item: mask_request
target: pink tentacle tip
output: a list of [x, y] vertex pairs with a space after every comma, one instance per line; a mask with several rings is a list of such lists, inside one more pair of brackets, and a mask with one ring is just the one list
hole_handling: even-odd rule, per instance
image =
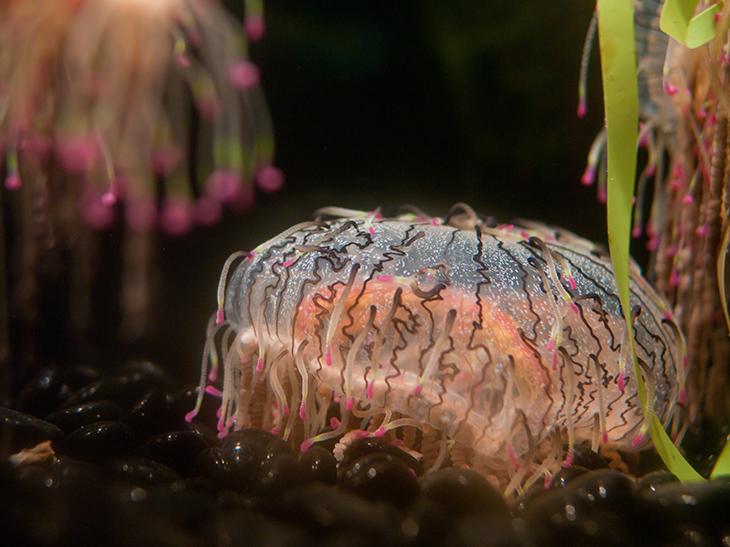
[[394, 277], [389, 275], [378, 275], [377, 277], [376, 275], [376, 280], [381, 282], [388, 283], [393, 281]]
[[222, 392], [214, 386], [210, 385], [209, 385], [205, 387], [205, 392], [210, 395], [217, 397], [222, 397]]
[[691, 194], [687, 194], [683, 199], [683, 203], [686, 205], [690, 205], [694, 203], [694, 198]]
[[644, 440], [644, 435], [643, 433], [639, 433], [632, 441], [632, 446], [635, 448], [639, 447], [643, 442]]
[[20, 176], [16, 173], [10, 173], [6, 178], [4, 182], [5, 188], [11, 191], [18, 190], [22, 186], [22, 182]]
[[577, 284], [573, 276], [568, 276], [567, 279], [569, 283], [571, 290], [575, 290], [577, 288]]
[[334, 417], [333, 416], [330, 420], [330, 425], [333, 430], [335, 430], [339, 428], [340, 426], [340, 422], [338, 418]]
[[306, 420], [307, 415], [307, 411], [305, 403], [300, 406], [299, 412], [299, 416], [302, 420]]
[[685, 404], [687, 399], [687, 396], [686, 389], [683, 388], [679, 390], [678, 400], [680, 404]]
[[555, 371], [557, 370], [557, 351], [553, 351], [552, 356], [552, 370]]
[[550, 489], [553, 479], [553, 478], [552, 474], [548, 473], [547, 473], [545, 477], [544, 486], [545, 490]]
[[632, 228], [631, 235], [634, 238], [639, 238], [642, 234], [642, 229], [641, 225], [636, 225]]
[[579, 312], [579, 308], [575, 302], [570, 302], [570, 304], [569, 305], [571, 310], [576, 314], [580, 313]]
[[332, 366], [332, 362], [331, 351], [328, 349], [325, 355], [325, 362], [327, 366]]
[[678, 91], [678, 86], [674, 85], [669, 82], [665, 80], [663, 83], [663, 88], [666, 94], [670, 96], [674, 96]]
[[585, 186], [590, 186], [594, 183], [595, 179], [596, 172], [595, 167], [589, 165], [586, 169], [581, 179], [581, 183]]
[[546, 349], [549, 351], [552, 351], [555, 345], [555, 343], [553, 339], [549, 339], [546, 345]]
[[228, 78], [232, 85], [238, 89], [243, 90], [252, 88], [259, 84], [260, 80], [260, 70], [255, 64], [249, 61], [241, 61], [230, 66], [228, 70]]
[[255, 14], [257, 15], [248, 15], [244, 23], [244, 31], [247, 38], [252, 42], [260, 41], [263, 37], [266, 29], [265, 25], [265, 21], [262, 15]]
[[587, 113], [587, 105], [586, 101], [580, 101], [577, 110], [577, 115], [580, 119], [581, 118], [585, 117]]
[[353, 408], [353, 398], [348, 396], [346, 399], [346, 406], [345, 404], [346, 410], [351, 411]]
[[515, 466], [516, 469], [519, 465], [519, 461], [517, 457], [515, 452], [514, 447], [510, 442], [507, 446], [507, 456], [510, 462], [512, 462]]
[[278, 436], [281, 432], [281, 427], [278, 425], [275, 426], [271, 428], [271, 433], [276, 436]]
[[371, 383], [367, 386], [366, 390], [366, 394], [369, 399], [373, 399], [374, 397], [374, 387], [373, 383]]
[[373, 434], [373, 436], [377, 437], [381, 437], [387, 432], [387, 428], [384, 426], [380, 426]]
[[603, 431], [601, 434], [601, 441], [603, 444], [607, 444], [608, 442], [608, 435], [606, 431]]
[[255, 177], [257, 187], [262, 191], [266, 193], [274, 193], [278, 191], [283, 187], [286, 178], [282, 170], [270, 165], [259, 168]]
[[687, 368], [688, 366], [688, 358], [689, 357], [685, 356], [683, 358], [683, 364], [684, 368]]
[[420, 384], [416, 386], [413, 391], [413, 396], [417, 396], [416, 397], [420, 395], [423, 389], [423, 386]]
[[695, 231], [696, 236], [701, 237], [702, 237], [706, 236], [709, 230], [709, 226], [707, 224], [703, 224], [703, 225], [698, 226]]
[[256, 368], [256, 372], [260, 373], [263, 371], [264, 367], [264, 361], [263, 359], [259, 357], [257, 361]]
[[208, 381], [212, 383], [216, 382], [216, 381], [218, 377], [218, 372], [217, 368], [211, 368], [208, 375]]
[[619, 374], [617, 382], [619, 388], [622, 393], [625, 389], [625, 376], [623, 372]]
[[368, 230], [371, 236], [375, 234], [375, 230], [373, 226], [369, 226], [368, 229]]
[[313, 445], [313, 441], [311, 439], [307, 440], [306, 440], [301, 443], [300, 448], [301, 452], [303, 453], [307, 452], [309, 448]]
[[604, 189], [602, 189], [598, 191], [597, 198], [600, 203], [606, 203], [607, 201], [607, 191]]
[[434, 226], [440, 225], [441, 223], [442, 222], [440, 218], [436, 217], [435, 217], [431, 219], [431, 224]]
[[288, 406], [289, 405], [284, 404], [282, 407], [282, 412], [285, 417], [289, 415], [290, 414], [290, 410]]
[[190, 423], [196, 417], [198, 413], [198, 409], [194, 409], [186, 414], [184, 418], [187, 423]]
[[288, 268], [290, 266], [294, 264], [296, 260], [296, 257], [294, 257], [290, 259], [283, 262], [282, 263], [283, 266]]
[[563, 468], [566, 468], [572, 466], [574, 461], [575, 456], [573, 451], [569, 451], [565, 459], [561, 464]]
[[219, 308], [216, 313], [216, 325], [218, 325], [222, 324], [225, 320], [225, 314], [223, 309]]
[[228, 431], [224, 429], [219, 431], [217, 435], [217, 438], [220, 440], [224, 439], [228, 434]]

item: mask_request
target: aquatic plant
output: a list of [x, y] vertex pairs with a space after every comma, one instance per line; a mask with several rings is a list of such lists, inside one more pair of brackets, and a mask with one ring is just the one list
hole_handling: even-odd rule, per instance
[[[0, 6], [0, 134], [5, 160], [5, 187], [21, 193], [22, 256], [20, 277], [25, 301], [32, 301], [39, 260], [53, 246], [70, 247], [81, 264], [89, 256], [87, 228], [97, 230], [111, 227], [117, 212], [122, 210], [127, 226], [125, 285], [122, 301], [131, 331], [142, 333], [151, 290], [148, 284], [153, 247], [149, 235], [159, 228], [171, 236], [185, 235], [195, 224], [206, 225], [218, 222], [226, 205], [237, 211], [246, 211], [254, 199], [254, 185], [266, 193], [278, 190], [284, 181], [281, 172], [272, 165], [274, 141], [264, 97], [259, 85], [260, 72], [247, 56], [247, 41], [239, 25], [216, 0], [13, 0]], [[249, 39], [261, 39], [264, 27], [260, 1], [248, 1], [245, 28]], [[89, 266], [77, 266], [77, 276], [89, 279]]]
[[[674, 38], [669, 42], [656, 27], [660, 3], [650, 0], [636, 3], [637, 13], [655, 10], [644, 31], [648, 40], [669, 45], [657, 48], [664, 61], [657, 65], [655, 49], [644, 66], [640, 57], [638, 84], [634, 46], [634, 12], [631, 1], [599, 1], [597, 8], [606, 111], [608, 228], [617, 283], [625, 287], [628, 280], [628, 253], [632, 219], [637, 139], [648, 146], [649, 164], [640, 177], [633, 226], [634, 235], [640, 235], [644, 181], [654, 177], [654, 198], [647, 230], [653, 258], [651, 269], [659, 288], [672, 300], [679, 321], [688, 337], [688, 357], [693, 366], [688, 379], [689, 411], [695, 421], [701, 416], [722, 420], [728, 419], [727, 378], [728, 347], [726, 326], [720, 319], [726, 307], [724, 266], [728, 252], [726, 241], [718, 255], [717, 246], [727, 233], [727, 204], [723, 205], [727, 177], [728, 117], [726, 70], [729, 11], [719, 3], [676, 0], [665, 2], [660, 27]], [[700, 478], [682, 457], [655, 418], [651, 432], [655, 446], [671, 471], [687, 481]], [[730, 450], [724, 450], [712, 474], [730, 473]], [[643, 98], [644, 127], [638, 132], [640, 90], [648, 92]], [[587, 180], [595, 169], [597, 154], [592, 152]], [[628, 322], [628, 297], [624, 288], [622, 298]], [[658, 95], [657, 88], [667, 95]]]

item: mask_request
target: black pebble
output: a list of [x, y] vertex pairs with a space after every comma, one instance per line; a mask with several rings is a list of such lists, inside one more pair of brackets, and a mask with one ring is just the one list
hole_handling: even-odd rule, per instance
[[195, 431], [175, 431], [177, 432], [164, 433], [153, 436], [138, 449], [135, 454], [139, 457], [151, 459], [163, 464], [182, 475], [188, 474], [196, 457], [208, 447], [207, 443], [203, 435]]
[[174, 398], [161, 389], [155, 388], [147, 393], [134, 405], [126, 422], [135, 432], [139, 436], [144, 436], [171, 431], [181, 422], [174, 410]]
[[104, 421], [85, 426], [69, 434], [59, 447], [60, 451], [76, 459], [101, 463], [114, 458], [123, 458], [135, 447], [136, 441], [133, 431], [123, 423], [115, 421]]
[[311, 445], [300, 461], [304, 473], [307, 480], [315, 480], [334, 485], [337, 481], [337, 464], [332, 453], [321, 446], [315, 445]]
[[116, 462], [110, 466], [111, 475], [118, 480], [126, 481], [126, 482], [143, 487], [149, 487], [165, 485], [181, 479], [180, 475], [161, 463], [154, 460], [143, 458], [133, 458], [128, 460]]
[[302, 485], [306, 482], [306, 476], [298, 460], [293, 454], [285, 452], [278, 452], [274, 456], [266, 458], [262, 466], [260, 473], [260, 477], [253, 489], [254, 494], [266, 496], [279, 496], [289, 489]]
[[100, 400], [111, 400], [117, 403], [123, 408], [129, 408], [148, 392], [155, 388], [164, 389], [168, 387], [169, 382], [163, 370], [158, 366], [146, 361], [128, 363], [114, 373], [99, 378], [82, 388], [71, 394], [65, 402], [65, 406], [72, 406]]
[[632, 480], [617, 471], [601, 469], [583, 474], [561, 488], [553, 489], [534, 499], [526, 508], [520, 517], [520, 527], [536, 546], [590, 545], [595, 546], [636, 545], [636, 533], [641, 523]]
[[412, 469], [405, 464], [401, 459], [391, 454], [380, 452], [374, 452], [365, 455], [349, 463], [340, 477], [338, 483], [342, 487], [371, 500], [387, 501], [399, 507], [403, 507], [413, 501], [420, 492], [418, 481]]
[[30, 448], [44, 441], [55, 441], [63, 438], [63, 432], [56, 426], [46, 421], [18, 411], [0, 407], [0, 437], [3, 449], [11, 453], [15, 453], [25, 448]]
[[590, 470], [584, 467], [576, 465], [573, 465], [568, 467], [563, 467], [553, 475], [550, 485], [550, 489], [561, 488], [576, 478], [590, 471]]
[[95, 379], [98, 375], [95, 371], [87, 367], [79, 366], [62, 367], [56, 366], [49, 366], [40, 370], [23, 388], [15, 399], [14, 408], [37, 417], [43, 417], [57, 409], [69, 394], [79, 389]]
[[421, 462], [403, 450], [392, 444], [378, 437], [365, 437], [354, 441], [345, 450], [341, 464], [339, 469], [345, 469], [349, 468], [352, 462], [363, 456], [373, 453], [384, 453], [389, 454], [400, 460], [411, 469], [419, 476], [423, 474], [423, 468]]
[[660, 486], [669, 483], [674, 483], [679, 482], [679, 479], [671, 472], [664, 470], [649, 472], [637, 480], [637, 486], [640, 492], [649, 491], [655, 491]]
[[[580, 444], [574, 445], [572, 466], [579, 466], [590, 470], [605, 469], [610, 468], [607, 462], [604, 458], [594, 451]], [[567, 452], [567, 445], [565, 449]]]
[[505, 516], [509, 514], [509, 509], [502, 495], [493, 488], [482, 475], [475, 471], [468, 469], [445, 469], [425, 474], [418, 480], [423, 493], [454, 516], [458, 517], [473, 513], [479, 513]]
[[120, 407], [115, 402], [108, 401], [98, 401], [70, 407], [58, 410], [48, 415], [45, 419], [57, 426], [67, 435], [80, 428], [101, 421], [116, 421], [120, 420], [122, 412]]

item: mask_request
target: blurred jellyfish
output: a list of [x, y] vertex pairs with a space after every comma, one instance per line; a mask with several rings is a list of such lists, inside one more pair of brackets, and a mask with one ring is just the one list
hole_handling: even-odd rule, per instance
[[283, 174], [272, 166], [274, 140], [257, 67], [247, 57], [247, 39], [260, 39], [264, 29], [260, 0], [247, 2], [244, 30], [216, 0], [4, 0], [0, 5], [0, 135], [8, 189], [20, 191], [23, 265], [19, 277], [25, 298], [33, 298], [33, 276], [46, 249], [65, 245], [88, 265], [77, 269], [75, 280], [89, 277], [88, 245], [84, 244], [84, 226], [100, 230], [111, 226], [120, 212], [125, 220], [125, 267], [122, 305], [132, 331], [141, 334], [149, 301], [152, 246], [151, 234], [158, 228], [175, 237], [187, 233], [193, 226], [217, 223], [226, 205], [235, 211], [245, 211], [253, 202], [255, 185], [263, 192], [277, 191], [283, 183]]

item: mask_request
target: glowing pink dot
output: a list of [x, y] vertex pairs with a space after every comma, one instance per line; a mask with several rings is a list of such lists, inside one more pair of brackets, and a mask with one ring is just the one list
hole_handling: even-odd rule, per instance
[[108, 206], [103, 203], [99, 194], [94, 190], [88, 189], [82, 193], [78, 203], [79, 211], [80, 215], [91, 229], [101, 230], [109, 228], [113, 222], [115, 214], [113, 208]]
[[336, 417], [332, 417], [330, 420], [330, 424], [331, 428], [335, 430], [339, 428], [340, 426], [340, 421]]
[[63, 169], [72, 174], [78, 175], [86, 173], [95, 162], [98, 154], [98, 150], [96, 144], [91, 138], [83, 137], [75, 137], [59, 142], [56, 148], [56, 154]]
[[189, 60], [188, 56], [182, 53], [179, 53], [175, 55], [175, 60], [180, 67], [185, 68], [189, 68], [191, 65], [190, 58]]
[[721, 19], [721, 13], [715, 13], [713, 16], [715, 21], [717, 22], [718, 21]]
[[235, 200], [240, 193], [243, 182], [240, 176], [226, 169], [217, 169], [208, 178], [206, 185], [206, 193], [213, 198], [221, 202], [231, 202]]
[[580, 118], [584, 118], [587, 113], [587, 106], [586, 101], [580, 101], [577, 110], [577, 116]]
[[257, 170], [255, 177], [257, 187], [262, 191], [266, 193], [273, 193], [278, 191], [283, 187], [285, 180], [285, 176], [281, 169], [268, 165]]
[[213, 95], [205, 95], [207, 96], [202, 96], [196, 99], [195, 105], [199, 115], [206, 120], [211, 120], [220, 116], [222, 110], [221, 105], [217, 97]]
[[690, 205], [694, 203], [694, 199], [692, 195], [691, 194], [687, 194], [683, 199], [683, 203], [686, 205]]
[[256, 42], [262, 39], [265, 33], [265, 22], [263, 16], [259, 14], [247, 16], [244, 25], [244, 31], [248, 39], [252, 42]]
[[679, 276], [677, 271], [676, 268], [672, 269], [672, 270], [670, 274], [669, 285], [672, 287], [677, 287], [679, 284]]
[[595, 179], [596, 171], [594, 166], [588, 166], [585, 171], [581, 179], [581, 183], [585, 186], [590, 186], [594, 183]]
[[167, 176], [174, 170], [183, 158], [183, 152], [181, 148], [174, 145], [170, 144], [157, 149], [152, 153], [151, 162], [152, 169], [155, 174], [161, 176]]
[[20, 176], [16, 173], [9, 173], [4, 182], [5, 188], [11, 191], [18, 190], [22, 186], [22, 182]]
[[306, 420], [307, 414], [306, 406], [303, 402], [300, 407], [299, 413], [299, 417], [303, 420]]
[[218, 389], [212, 385], [208, 385], [207, 387], [206, 385], [205, 391], [206, 393], [212, 396], [218, 397], [222, 397], [222, 392]]
[[223, 208], [220, 202], [208, 196], [202, 196], [194, 203], [192, 213], [195, 223], [202, 226], [210, 226], [219, 222], [223, 213]]
[[637, 238], [641, 236], [642, 234], [642, 226], [637, 224], [632, 228], [631, 235], [633, 238]]
[[169, 235], [175, 237], [181, 236], [189, 232], [193, 225], [191, 203], [184, 198], [172, 196], [164, 201], [160, 214], [160, 224], [163, 230]]
[[260, 72], [258, 67], [253, 63], [249, 61], [241, 61], [229, 67], [228, 72], [228, 77], [233, 86], [240, 90], [249, 89], [259, 84], [260, 80]]
[[665, 80], [663, 83], [663, 88], [666, 94], [670, 96], [674, 96], [678, 91], [678, 86], [674, 85], [669, 82]]
[[698, 226], [695, 231], [695, 233], [698, 237], [702, 237], [706, 236], [709, 230], [709, 228], [707, 224], [703, 224], [703, 225]]

